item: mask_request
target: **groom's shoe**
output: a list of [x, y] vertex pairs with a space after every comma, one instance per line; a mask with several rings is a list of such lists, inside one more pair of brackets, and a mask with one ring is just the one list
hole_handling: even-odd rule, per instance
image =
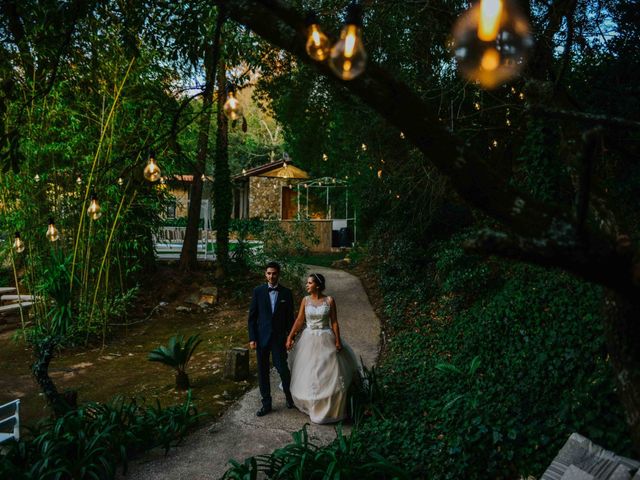
[[289, 396], [286, 396], [286, 405], [288, 409], [291, 409], [295, 407], [295, 405], [293, 399], [291, 395], [287, 395]]
[[266, 415], [272, 411], [272, 409], [273, 408], [269, 407], [262, 406], [261, 409], [256, 412], [256, 416], [261, 417]]

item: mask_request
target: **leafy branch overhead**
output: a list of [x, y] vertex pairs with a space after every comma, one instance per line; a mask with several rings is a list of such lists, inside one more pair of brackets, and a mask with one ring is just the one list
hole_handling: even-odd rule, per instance
[[472, 246], [489, 252], [522, 259], [544, 265], [555, 265], [582, 277], [626, 294], [637, 291], [640, 280], [640, 269], [630, 247], [620, 248], [616, 235], [590, 224], [580, 233], [575, 220], [576, 214], [571, 205], [545, 203], [533, 198], [529, 193], [513, 187], [506, 178], [492, 164], [453, 133], [440, 121], [434, 107], [422, 99], [414, 89], [377, 65], [370, 63], [364, 73], [356, 79], [348, 82], [336, 80], [326, 62], [314, 62], [305, 52], [305, 25], [302, 15], [294, 9], [277, 0], [266, 2], [255, 0], [219, 1], [231, 18], [247, 26], [272, 44], [294, 55], [298, 60], [314, 66], [320, 74], [339, 83], [354, 96], [377, 112], [391, 125], [399, 129], [441, 173], [448, 177], [453, 187], [462, 198], [508, 227], [510, 234], [488, 231]]

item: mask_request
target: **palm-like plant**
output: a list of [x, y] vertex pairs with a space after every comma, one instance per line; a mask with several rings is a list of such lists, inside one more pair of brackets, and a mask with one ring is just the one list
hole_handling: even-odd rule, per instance
[[186, 371], [186, 367], [193, 353], [202, 340], [199, 338], [199, 334], [188, 337], [185, 343], [183, 335], [177, 335], [170, 338], [167, 346], [161, 346], [150, 352], [148, 358], [149, 361], [156, 361], [176, 369], [176, 388], [180, 390], [187, 390], [190, 386], [189, 379]]

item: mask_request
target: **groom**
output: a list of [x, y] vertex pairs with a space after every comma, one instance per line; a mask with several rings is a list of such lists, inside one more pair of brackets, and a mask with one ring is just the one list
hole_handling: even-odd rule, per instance
[[262, 398], [262, 408], [255, 414], [259, 417], [266, 415], [272, 410], [272, 403], [269, 372], [270, 368], [270, 355], [274, 365], [279, 373], [286, 398], [287, 408], [293, 408], [294, 404], [290, 391], [290, 373], [287, 362], [287, 354], [285, 346], [287, 336], [294, 322], [294, 313], [293, 298], [291, 290], [279, 284], [280, 266], [277, 262], [271, 262], [266, 265], [265, 275], [267, 283], [259, 286], [254, 289], [249, 311], [248, 324], [250, 348], [257, 350], [257, 358], [260, 393]]

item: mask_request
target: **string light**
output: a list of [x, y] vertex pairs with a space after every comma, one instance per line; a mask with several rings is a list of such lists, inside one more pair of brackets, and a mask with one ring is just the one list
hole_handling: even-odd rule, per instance
[[81, 185], [82, 183], [82, 179], [80, 175], [78, 175], [76, 179], [76, 183], [77, 185]]
[[159, 180], [161, 176], [161, 171], [158, 166], [155, 160], [153, 153], [151, 153], [147, 164], [143, 172], [145, 179], [151, 182], [155, 182]]
[[526, 95], [522, 92], [520, 92], [518, 96], [520, 100], [524, 100], [525, 96]]
[[59, 234], [58, 230], [55, 226], [54, 219], [50, 217], [46, 234], [46, 238], [51, 242], [56, 242], [59, 238]]
[[329, 65], [336, 75], [344, 80], [352, 80], [364, 72], [366, 65], [366, 61], [367, 57], [360, 34], [362, 23], [362, 13], [359, 5], [353, 3], [347, 7], [347, 13], [346, 22], [341, 32], [339, 41], [333, 47], [330, 54]]
[[511, 122], [509, 118], [507, 118], [505, 122], [506, 124], [506, 126], [511, 126]]
[[400, 135], [400, 137], [401, 139], [405, 139], [405, 135], [401, 130]]
[[476, 102], [474, 102], [474, 106], [475, 110], [480, 110], [481, 106], [480, 107], [480, 103]]
[[377, 175], [378, 179], [381, 179], [382, 177], [383, 172], [382, 169], [380, 169], [377, 171]]
[[101, 208], [98, 202], [95, 192], [92, 196], [91, 200], [90, 205], [87, 210], [87, 214], [90, 218], [91, 220], [95, 220], [99, 219], [102, 215]]
[[517, 76], [524, 66], [527, 55], [533, 44], [529, 24], [526, 19], [509, 0], [480, 0], [459, 17], [453, 29], [454, 45], [453, 50], [461, 74], [468, 79], [477, 82], [485, 88], [491, 89]]
[[510, 89], [511, 93], [515, 95], [516, 94], [516, 90], [515, 87], [512, 86]]
[[492, 146], [495, 147], [499, 146], [498, 145], [498, 141], [494, 139], [492, 142]]
[[124, 184], [124, 181], [120, 176], [117, 181], [118, 185], [121, 186]]
[[323, 61], [328, 58], [330, 51], [330, 43], [328, 37], [324, 34], [320, 28], [317, 16], [314, 12], [310, 12], [307, 17], [307, 33], [306, 52], [314, 61]]
[[39, 174], [36, 174], [34, 177], [35, 182], [39, 182], [40, 181], [40, 177]]
[[242, 174], [245, 175], [246, 175], [247, 172], [245, 168], [242, 169]]
[[227, 99], [223, 106], [223, 110], [225, 114], [230, 120], [234, 121], [238, 119], [242, 116], [242, 107], [239, 101], [235, 95], [235, 87], [229, 85], [228, 90]]
[[362, 151], [367, 151], [367, 145], [364, 143], [362, 143], [361, 147]]
[[14, 250], [18, 253], [22, 253], [25, 249], [25, 245], [20, 236], [20, 232], [16, 232], [15, 234], [15, 238], [13, 244], [13, 246]]
[[328, 159], [328, 157], [326, 153], [323, 153], [322, 156], [323, 161], [327, 161]]

